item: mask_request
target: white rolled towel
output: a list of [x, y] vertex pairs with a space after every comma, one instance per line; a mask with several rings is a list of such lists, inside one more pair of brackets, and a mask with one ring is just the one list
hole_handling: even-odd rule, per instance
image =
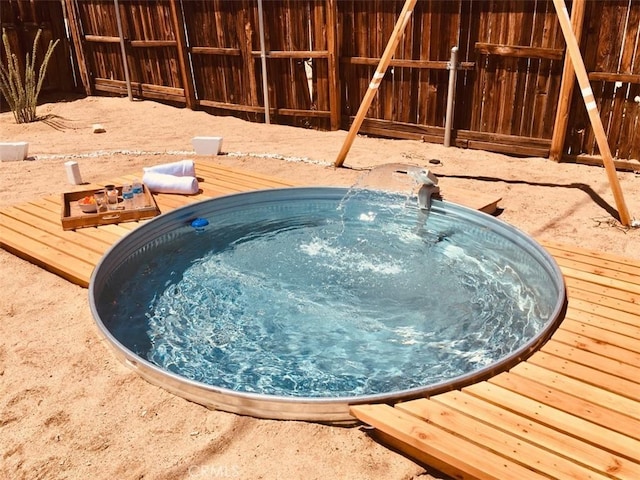
[[180, 161], [156, 165], [151, 167], [147, 167], [143, 168], [144, 172], [150, 172], [170, 175], [195, 177], [195, 168], [193, 160], [184, 159]]
[[199, 191], [199, 186], [197, 178], [190, 176], [178, 176], [152, 172], [145, 172], [142, 180], [149, 190], [154, 193], [194, 194]]

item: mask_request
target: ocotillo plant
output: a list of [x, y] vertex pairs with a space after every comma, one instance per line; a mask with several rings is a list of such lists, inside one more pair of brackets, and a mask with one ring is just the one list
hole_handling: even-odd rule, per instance
[[16, 55], [12, 53], [5, 29], [3, 29], [2, 39], [5, 51], [7, 62], [6, 66], [0, 63], [0, 91], [7, 101], [17, 123], [29, 123], [37, 120], [36, 110], [38, 97], [44, 80], [48, 63], [53, 52], [60, 39], [50, 41], [36, 77], [36, 65], [37, 48], [42, 30], [38, 30], [34, 40], [31, 56], [27, 52], [23, 80]]

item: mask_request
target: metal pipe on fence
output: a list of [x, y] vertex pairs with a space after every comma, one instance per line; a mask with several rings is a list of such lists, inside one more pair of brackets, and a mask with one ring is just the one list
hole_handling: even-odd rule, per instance
[[122, 24], [119, 7], [118, 0], [114, 0], [116, 19], [118, 30], [121, 51], [124, 71], [128, 95], [129, 100], [132, 101], [133, 99], [131, 84], [125, 46]]
[[458, 64], [458, 47], [454, 46], [451, 50], [451, 54], [450, 61], [447, 66], [449, 73], [446, 115], [445, 120], [444, 145], [446, 147], [451, 147], [451, 139], [453, 120], [453, 110], [455, 99], [455, 89]]
[[266, 56], [265, 39], [264, 28], [263, 5], [262, 0], [258, 0], [259, 35], [260, 39], [260, 51], [262, 71], [263, 94], [263, 98], [265, 113], [265, 123], [270, 125], [270, 110], [269, 97], [267, 73]]

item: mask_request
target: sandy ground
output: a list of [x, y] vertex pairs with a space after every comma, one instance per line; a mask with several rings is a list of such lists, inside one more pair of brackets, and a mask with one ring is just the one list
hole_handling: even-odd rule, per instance
[[[266, 479], [422, 479], [443, 477], [374, 442], [363, 429], [334, 427], [310, 423], [263, 420], [208, 410], [150, 385], [117, 361], [95, 326], [88, 305], [87, 291], [0, 249], [0, 477], [16, 479], [215, 478]], [[347, 132], [325, 132], [258, 124], [148, 102], [94, 97], [41, 105], [37, 112], [48, 120], [26, 125], [16, 125], [10, 112], [0, 114], [0, 141], [29, 141], [29, 161], [0, 163], [0, 208], [75, 188], [67, 183], [63, 162], [76, 159], [85, 181], [97, 181], [137, 171], [144, 166], [193, 157], [190, 139], [198, 135], [223, 136], [223, 154], [215, 158], [221, 163], [311, 184], [348, 185], [368, 183], [369, 168], [390, 163], [408, 163], [428, 166], [438, 175], [442, 189], [458, 187], [501, 197], [499, 218], [537, 237], [640, 259], [639, 230], [622, 228], [614, 219], [616, 206], [604, 168], [552, 162], [541, 158], [515, 158], [478, 151], [450, 148], [419, 142], [357, 137], [341, 170], [332, 167]], [[629, 212], [640, 214], [640, 180], [633, 172], [619, 172], [618, 176]], [[99, 122], [107, 133], [93, 134], [91, 127]], [[430, 159], [440, 159], [440, 166], [429, 165]]]

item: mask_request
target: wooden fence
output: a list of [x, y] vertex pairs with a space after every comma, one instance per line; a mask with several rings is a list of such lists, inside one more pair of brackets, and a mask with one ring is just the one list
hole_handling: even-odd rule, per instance
[[[31, 54], [35, 37], [39, 28], [42, 30], [38, 50], [39, 61], [45, 53], [50, 40], [61, 39], [53, 54], [43, 88], [47, 90], [70, 91], [74, 89], [76, 84], [73, 69], [71, 46], [67, 38], [64, 19], [63, 6], [62, 2], [44, 1], [32, 1], [0, 0], [0, 27], [6, 33], [11, 50], [17, 57], [23, 69], [27, 53]], [[5, 47], [0, 45], [0, 61], [6, 66]], [[5, 99], [0, 95], [0, 106], [5, 107]]]
[[[269, 115], [270, 122], [322, 129], [349, 129], [404, 3], [400, 0], [263, 0], [262, 24], [257, 0], [2, 0], [1, 23], [32, 32], [37, 24], [64, 39], [64, 17], [70, 26], [64, 56], [76, 62], [54, 74], [49, 81], [66, 89], [75, 69], [75, 81], [87, 94], [108, 93], [160, 100], [220, 114], [231, 114], [261, 123]], [[451, 47], [459, 47], [452, 138], [456, 146], [599, 163], [597, 146], [574, 77], [563, 75], [565, 45], [552, 0], [485, 1], [475, 0], [419, 0], [384, 79], [360, 129], [362, 133], [443, 143]], [[576, 14], [574, 29], [581, 34], [581, 47], [617, 167], [638, 169], [640, 137], [636, 132], [640, 105], [634, 100], [640, 93], [640, 0], [567, 1]]]

